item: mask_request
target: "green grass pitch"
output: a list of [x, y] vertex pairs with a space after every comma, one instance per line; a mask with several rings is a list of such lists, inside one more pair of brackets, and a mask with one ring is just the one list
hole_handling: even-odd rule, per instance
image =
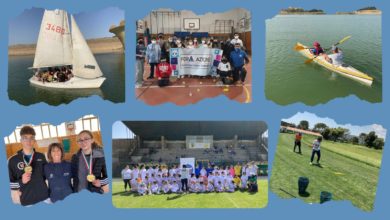
[[[280, 134], [277, 148], [272, 170], [272, 175], [270, 181], [270, 190], [283, 198], [300, 198], [309, 203], [320, 203], [320, 191], [326, 191], [331, 192], [333, 196], [332, 200], [350, 200], [354, 206], [366, 211], [370, 211], [373, 209], [382, 155], [382, 151], [345, 143], [332, 142], [324, 140], [321, 145], [321, 166], [309, 165], [311, 153], [311, 144], [315, 137], [306, 135], [302, 141], [302, 155], [293, 152], [294, 138], [294, 134]], [[310, 182], [307, 191], [310, 195], [306, 197], [302, 197], [298, 195], [298, 178], [302, 176], [308, 177]], [[314, 162], [317, 161], [315, 156]]]
[[113, 195], [112, 199], [114, 207], [121, 208], [263, 208], [267, 205], [268, 199], [268, 179], [258, 179], [259, 192], [253, 194], [237, 191], [233, 193], [216, 193], [184, 194], [180, 195], [174, 194], [167, 194], [139, 196], [132, 193], [124, 192], [123, 184], [122, 180], [117, 179], [113, 181], [112, 191]]

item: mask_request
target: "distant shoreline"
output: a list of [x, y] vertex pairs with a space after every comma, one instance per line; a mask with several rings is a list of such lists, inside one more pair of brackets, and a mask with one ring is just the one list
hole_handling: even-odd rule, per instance
[[301, 12], [294, 12], [282, 11], [277, 15], [381, 15], [383, 11], [379, 10], [359, 10], [361, 11], [345, 12], [337, 12], [334, 14], [327, 14], [323, 12], [307, 12], [309, 11]]
[[[121, 43], [118, 38], [114, 37], [110, 38], [105, 38], [91, 39], [87, 40], [87, 42], [93, 54], [112, 53], [122, 53], [124, 52], [123, 47]], [[36, 44], [20, 44], [16, 45], [12, 45], [8, 47], [8, 56], [23, 56], [34, 55], [35, 53]]]
[[326, 13], [322, 12], [289, 12], [283, 11], [278, 14], [280, 15], [326, 15]]

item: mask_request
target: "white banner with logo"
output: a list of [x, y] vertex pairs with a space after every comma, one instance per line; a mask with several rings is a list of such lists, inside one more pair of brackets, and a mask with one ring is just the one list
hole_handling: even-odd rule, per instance
[[180, 158], [180, 168], [182, 168], [184, 164], [185, 166], [186, 164], [186, 168], [190, 168], [192, 170], [192, 174], [194, 172], [195, 168], [195, 158]]
[[216, 75], [216, 71], [219, 64], [222, 58], [223, 51], [221, 49], [201, 48], [195, 48], [191, 49], [187, 48], [170, 48], [170, 62], [173, 72], [172, 76], [191, 75], [203, 76], [212, 75]]

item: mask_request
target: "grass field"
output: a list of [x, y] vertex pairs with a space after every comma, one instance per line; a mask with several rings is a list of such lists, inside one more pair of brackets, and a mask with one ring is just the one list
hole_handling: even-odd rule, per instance
[[179, 195], [175, 194], [163, 195], [154, 195], [138, 196], [132, 193], [124, 192], [122, 180], [117, 179], [113, 181], [113, 198], [112, 196], [113, 205], [118, 208], [263, 208], [267, 205], [268, 199], [268, 180], [264, 179], [258, 180], [259, 192], [251, 195], [250, 193], [237, 191], [233, 193], [216, 193], [194, 194], [185, 194]]
[[[333, 194], [333, 200], [350, 200], [352, 204], [361, 209], [369, 212], [373, 209], [382, 155], [382, 151], [380, 151], [350, 144], [334, 142], [323, 141], [321, 145], [321, 166], [309, 165], [311, 153], [311, 144], [315, 137], [308, 136], [304, 136], [302, 144], [302, 155], [293, 152], [294, 135], [281, 133], [279, 137], [278, 145], [276, 151], [270, 183], [270, 190], [283, 198], [300, 198], [309, 203], [320, 203], [320, 191], [327, 191]], [[303, 176], [309, 178], [310, 182], [307, 191], [310, 195], [306, 197], [302, 197], [298, 195], [298, 178]]]

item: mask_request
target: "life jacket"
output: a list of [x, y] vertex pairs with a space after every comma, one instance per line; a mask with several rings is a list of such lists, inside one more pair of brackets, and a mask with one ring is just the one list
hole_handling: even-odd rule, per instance
[[312, 47], [312, 52], [314, 55], [318, 55], [325, 52], [323, 51], [322, 47], [314, 47], [313, 49]]

